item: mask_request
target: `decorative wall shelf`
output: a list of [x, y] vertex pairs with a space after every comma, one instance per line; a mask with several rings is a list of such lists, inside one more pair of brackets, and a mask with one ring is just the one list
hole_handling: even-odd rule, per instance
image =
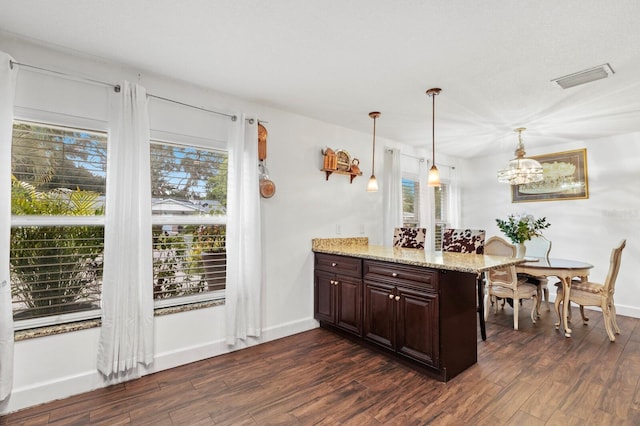
[[362, 176], [362, 172], [359, 172], [355, 173], [350, 171], [332, 170], [323, 168], [321, 171], [324, 171], [326, 175], [326, 178], [327, 182], [332, 173], [333, 174], [337, 174], [350, 176], [350, 183], [352, 183], [355, 177], [360, 176]]

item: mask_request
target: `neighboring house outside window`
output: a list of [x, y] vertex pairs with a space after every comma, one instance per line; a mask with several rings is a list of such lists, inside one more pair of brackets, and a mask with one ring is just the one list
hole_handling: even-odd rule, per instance
[[151, 175], [154, 296], [156, 308], [224, 297], [226, 277], [226, 209], [227, 153], [221, 150], [155, 141], [151, 142]]

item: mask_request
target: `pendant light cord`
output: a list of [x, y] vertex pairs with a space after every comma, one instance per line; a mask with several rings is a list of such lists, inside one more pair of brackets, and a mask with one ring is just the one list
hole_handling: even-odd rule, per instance
[[435, 97], [440, 93], [441, 89], [439, 88], [432, 88], [428, 90], [427, 89], [426, 94], [432, 98], [432, 158], [433, 164], [435, 167]]
[[372, 175], [375, 175], [374, 171], [375, 169], [375, 150], [376, 130], [376, 121], [377, 117], [374, 117], [373, 119], [374, 123], [373, 128], [373, 142], [372, 169]]
[[435, 97], [437, 93], [434, 93], [431, 95], [432, 99], [432, 157], [433, 165], [435, 165]]
[[377, 118], [382, 114], [379, 112], [375, 111], [369, 113], [370, 118], [374, 119], [373, 120], [373, 139], [372, 166], [372, 176], [375, 176], [375, 152], [376, 130], [376, 122]]

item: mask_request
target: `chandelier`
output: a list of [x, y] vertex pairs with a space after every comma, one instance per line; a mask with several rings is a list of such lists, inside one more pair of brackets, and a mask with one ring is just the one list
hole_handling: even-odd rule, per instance
[[525, 157], [525, 151], [522, 139], [522, 132], [527, 128], [518, 128], [514, 130], [518, 133], [518, 144], [515, 151], [516, 158], [512, 159], [505, 168], [498, 172], [498, 181], [501, 183], [508, 183], [512, 185], [517, 185], [530, 183], [540, 181], [544, 179], [542, 165], [537, 161], [533, 159]]

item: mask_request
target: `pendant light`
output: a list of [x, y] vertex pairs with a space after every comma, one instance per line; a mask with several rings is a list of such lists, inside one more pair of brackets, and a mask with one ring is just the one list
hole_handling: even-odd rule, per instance
[[378, 192], [378, 185], [374, 170], [375, 170], [375, 148], [376, 126], [376, 119], [380, 117], [381, 113], [379, 112], [370, 112], [369, 115], [373, 120], [373, 142], [372, 165], [372, 173], [367, 186], [367, 192]]
[[544, 179], [542, 165], [536, 160], [525, 157], [525, 151], [522, 139], [522, 132], [527, 128], [518, 128], [513, 131], [518, 132], [518, 144], [515, 151], [516, 157], [509, 162], [506, 167], [498, 172], [498, 181], [502, 183], [508, 183], [512, 185], [517, 185], [531, 183], [540, 181]]
[[432, 98], [432, 160], [433, 164], [429, 171], [428, 176], [428, 186], [435, 187], [440, 187], [440, 181], [439, 172], [435, 164], [435, 97], [440, 93], [441, 89], [439, 88], [432, 88], [428, 90], [427, 89], [426, 94]]

